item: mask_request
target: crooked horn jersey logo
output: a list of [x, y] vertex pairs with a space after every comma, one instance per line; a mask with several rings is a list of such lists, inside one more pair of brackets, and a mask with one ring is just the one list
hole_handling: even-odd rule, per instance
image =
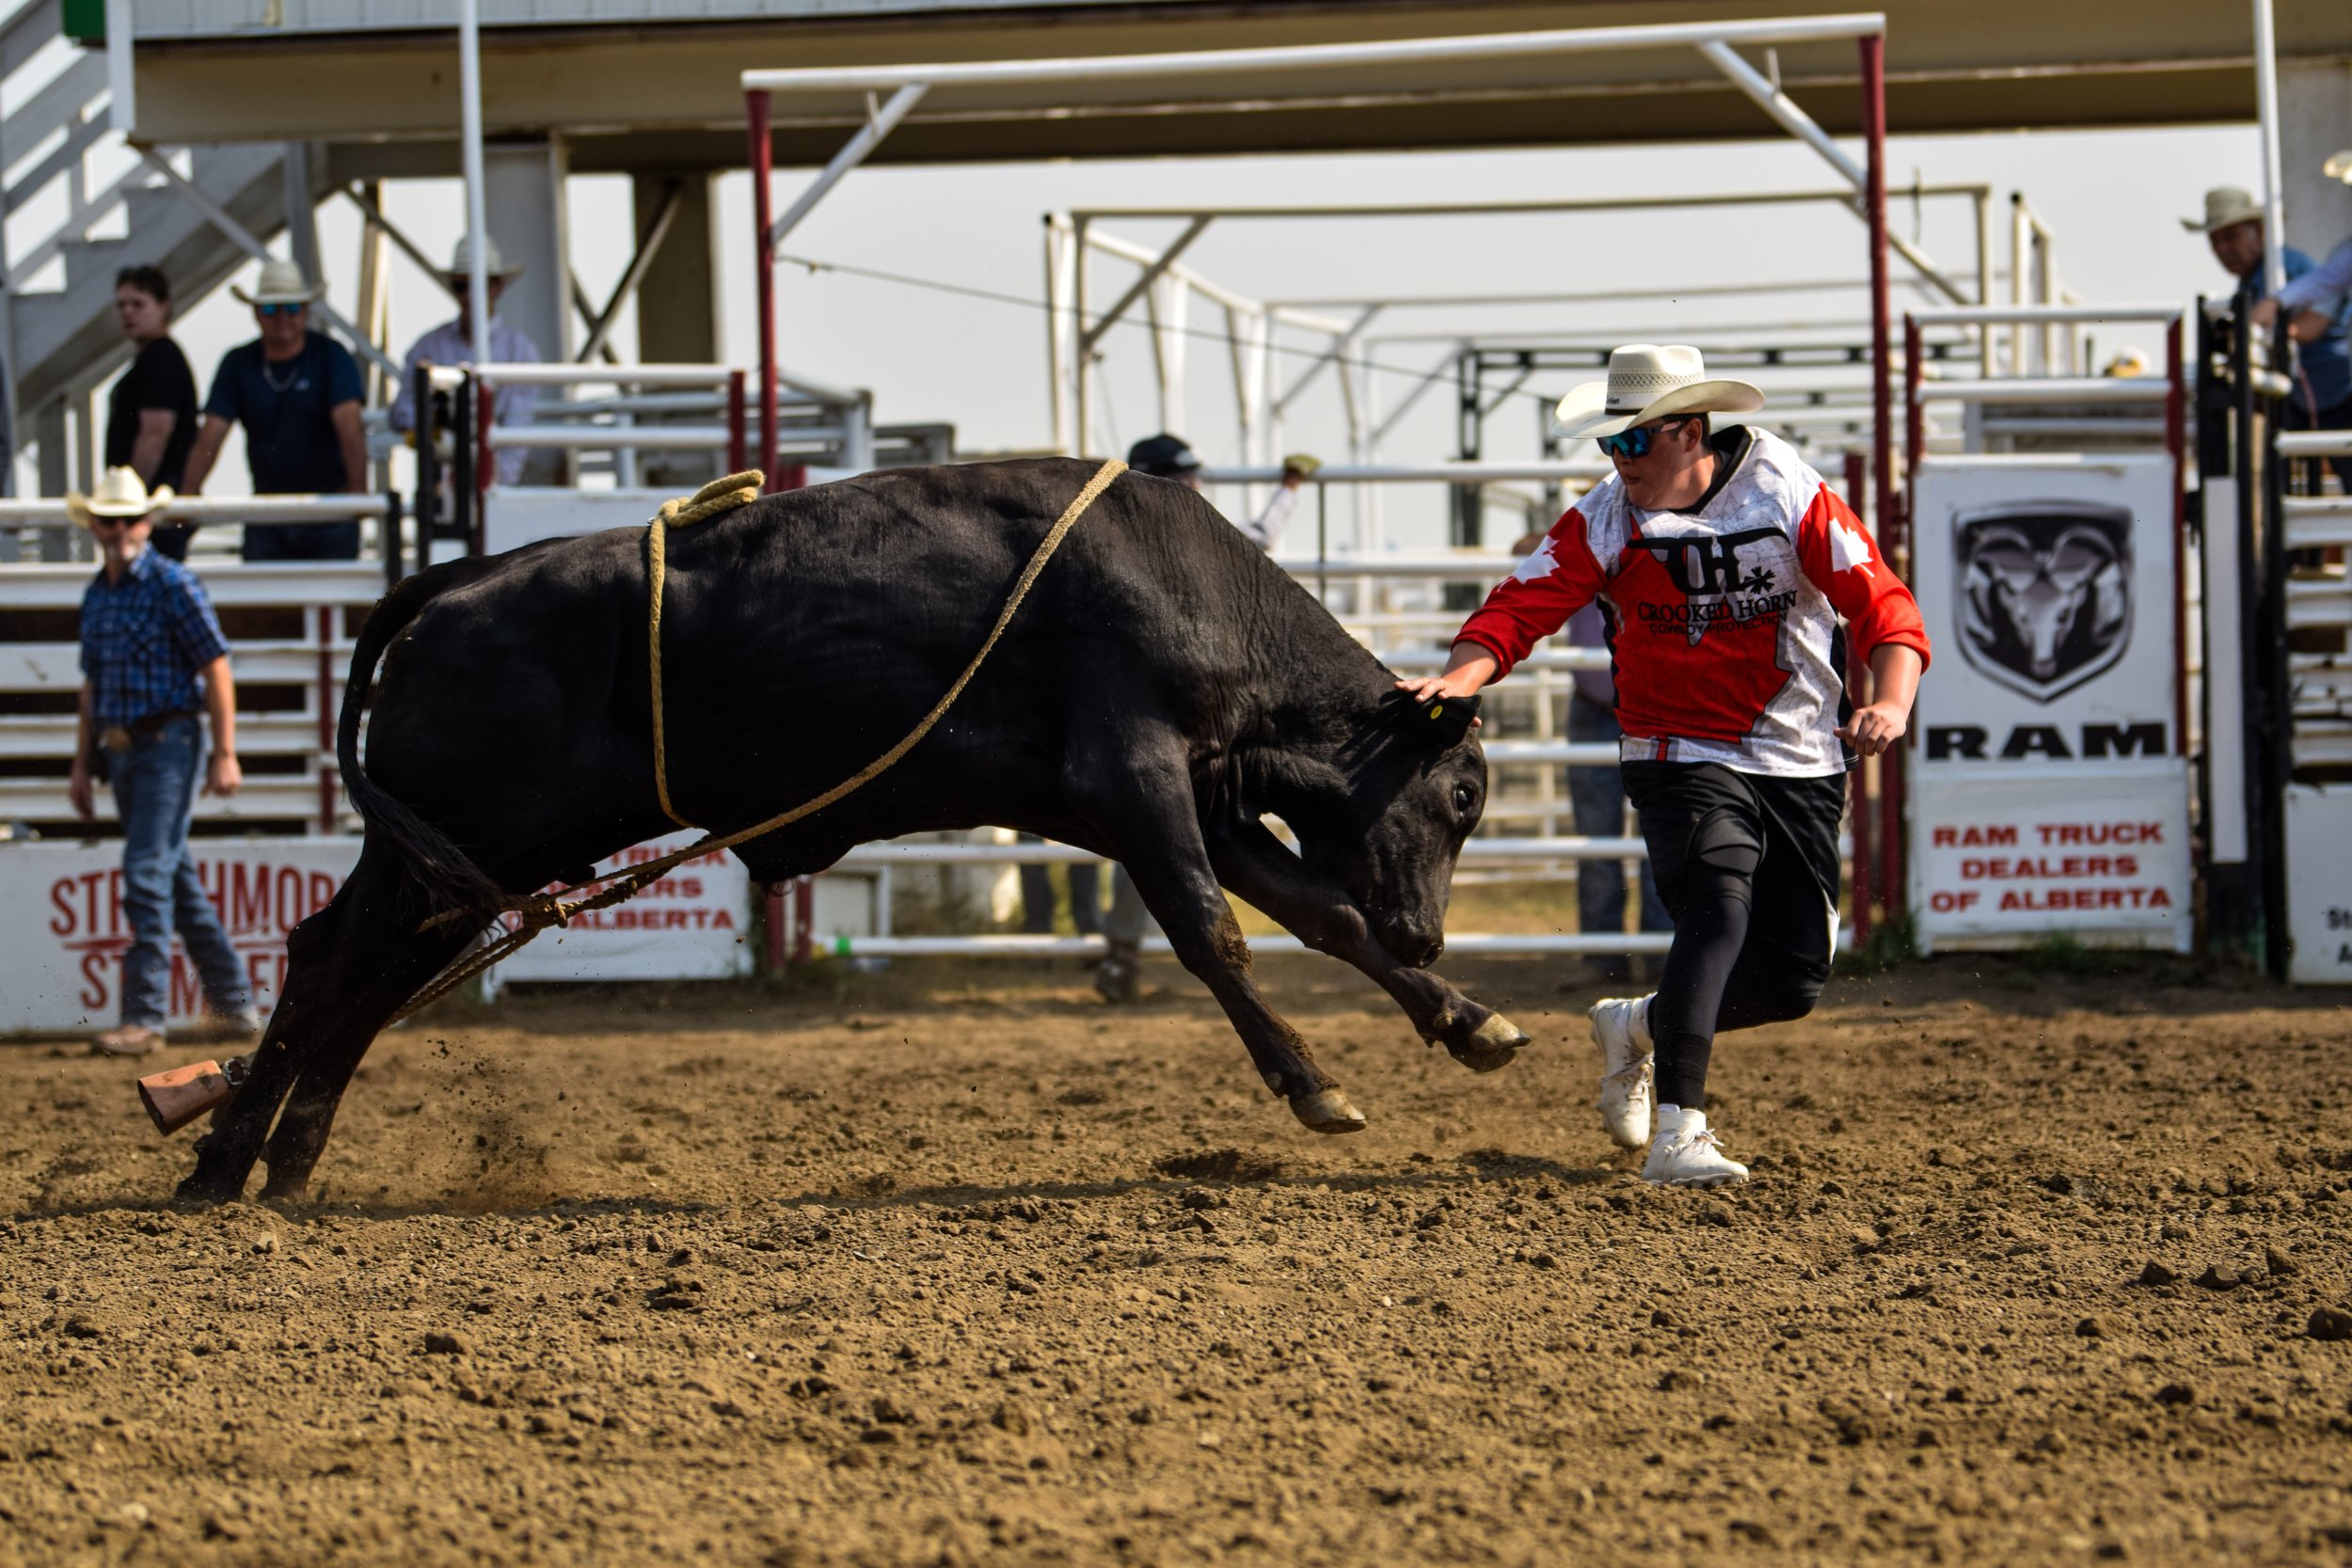
[[2040, 703], [2047, 703], [2100, 675], [2118, 662], [2127, 648], [2132, 623], [2130, 513], [2120, 509], [2057, 502], [2022, 504], [1956, 518], [1953, 536], [1962, 653], [1984, 675]]
[[1644, 621], [1673, 621], [1694, 646], [1711, 625], [1726, 620], [1740, 624], [1787, 610], [1795, 600], [1794, 587], [1784, 586], [1784, 567], [1794, 564], [1788, 535], [1778, 528], [1766, 527], [1724, 534], [1646, 535], [1629, 540], [1629, 546], [1652, 556], [1685, 599], [1681, 606], [1643, 601], [1637, 610]]

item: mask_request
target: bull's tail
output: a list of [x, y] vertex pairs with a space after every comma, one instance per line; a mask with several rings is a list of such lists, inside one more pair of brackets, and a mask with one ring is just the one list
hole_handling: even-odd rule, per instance
[[389, 850], [432, 913], [450, 911], [485, 923], [503, 907], [507, 895], [462, 848], [369, 777], [358, 756], [360, 721], [376, 666], [389, 646], [435, 596], [472, 577], [469, 562], [453, 562], [421, 572], [400, 582], [374, 606], [357, 638], [339, 721], [337, 752], [344, 786], [372, 837]]

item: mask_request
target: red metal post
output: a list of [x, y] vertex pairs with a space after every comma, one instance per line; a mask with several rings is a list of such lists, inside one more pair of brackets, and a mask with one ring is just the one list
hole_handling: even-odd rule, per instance
[[[1867, 770], [1855, 770], [1849, 812], [1851, 844], [1851, 930], [1857, 947], [1868, 942], [1873, 925], [1874, 859], [1872, 842], [1873, 817], [1865, 789]], [[1867, 491], [1867, 465], [1863, 453], [1849, 451], [1845, 455], [1845, 493], [1860, 511]], [[1857, 708], [1867, 704], [1869, 696], [1869, 673], [1866, 668], [1850, 660], [1846, 673], [1847, 700]]]
[[787, 903], [782, 883], [771, 883], [766, 885], [763, 957], [766, 967], [771, 972], [782, 969], [787, 960], [789, 951], [785, 928]]
[[794, 962], [804, 963], [811, 961], [815, 956], [814, 878], [805, 876], [794, 879], [794, 909], [795, 941], [792, 958]]
[[[2185, 472], [2185, 400], [2182, 322], [2176, 317], [2167, 328], [2166, 370], [2169, 382], [2165, 409], [2167, 443], [2173, 460], [2172, 521], [2174, 576], [2173, 601], [2176, 753], [2185, 757], [2189, 751], [2186, 594]], [[2222, 737], [2227, 743], [2235, 744], [2234, 737]], [[2204, 526], [2215, 526], [2210, 517]]]
[[727, 456], [728, 473], [741, 473], [748, 467], [747, 401], [745, 374], [739, 368], [730, 372], [728, 382], [728, 438]]
[[770, 98], [766, 91], [746, 92], [755, 230], [755, 276], [759, 341], [759, 463], [772, 490], [776, 474], [779, 422], [772, 229], [772, 150], [770, 124]]
[[334, 760], [337, 719], [340, 705], [335, 701], [334, 606], [321, 606], [317, 611], [318, 673], [317, 694], [317, 731], [322, 758], [320, 768], [320, 831], [324, 833], [334, 832], [340, 777]]
[[[1867, 148], [1866, 210], [1868, 228], [1871, 293], [1874, 519], [1883, 552], [1899, 573], [1907, 570], [1907, 531], [1896, 511], [1893, 455], [1890, 268], [1886, 203], [1885, 153], [1884, 41], [1883, 34], [1859, 40], [1863, 124]], [[1901, 809], [1902, 752], [1899, 747], [1881, 758], [1880, 831], [1877, 868], [1885, 909], [1891, 916], [1901, 905], [1903, 855]]]
[[494, 480], [497, 461], [493, 434], [495, 391], [477, 372], [475, 376], [474, 488], [472, 514], [472, 552], [477, 555], [486, 553], [486, 508], [485, 498]]

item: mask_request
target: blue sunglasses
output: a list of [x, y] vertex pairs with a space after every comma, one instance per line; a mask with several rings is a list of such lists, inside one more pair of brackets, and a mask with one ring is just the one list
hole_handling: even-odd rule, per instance
[[260, 303], [254, 308], [261, 316], [291, 315], [299, 313], [307, 308], [302, 303]]
[[1654, 427], [1639, 426], [1614, 435], [1599, 437], [1597, 443], [1604, 453], [1615, 457], [1636, 459], [1645, 456], [1651, 449], [1653, 436], [1674, 426], [1688, 422], [1688, 419], [1672, 419]]

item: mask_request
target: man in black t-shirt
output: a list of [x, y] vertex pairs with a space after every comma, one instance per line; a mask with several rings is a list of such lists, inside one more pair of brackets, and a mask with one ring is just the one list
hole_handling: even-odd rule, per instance
[[[361, 422], [362, 383], [350, 352], [308, 325], [308, 306], [325, 292], [307, 282], [295, 262], [264, 261], [252, 293], [232, 286], [230, 293], [252, 307], [261, 336], [224, 354], [203, 409], [203, 420], [186, 466], [186, 493], [200, 493], [232, 422], [243, 425], [253, 490], [256, 495], [359, 493], [366, 488], [366, 452]], [[360, 528], [356, 521], [247, 526], [244, 548], [246, 561], [353, 560], [358, 555]]]
[[[134, 360], [111, 390], [105, 436], [104, 466], [133, 467], [150, 491], [181, 487], [197, 427], [197, 399], [193, 374], [183, 353], [168, 334], [171, 313], [169, 279], [152, 264], [122, 268], [117, 277], [116, 306], [123, 335], [136, 347]], [[155, 526], [150, 545], [161, 555], [183, 561], [195, 530], [193, 525]]]

